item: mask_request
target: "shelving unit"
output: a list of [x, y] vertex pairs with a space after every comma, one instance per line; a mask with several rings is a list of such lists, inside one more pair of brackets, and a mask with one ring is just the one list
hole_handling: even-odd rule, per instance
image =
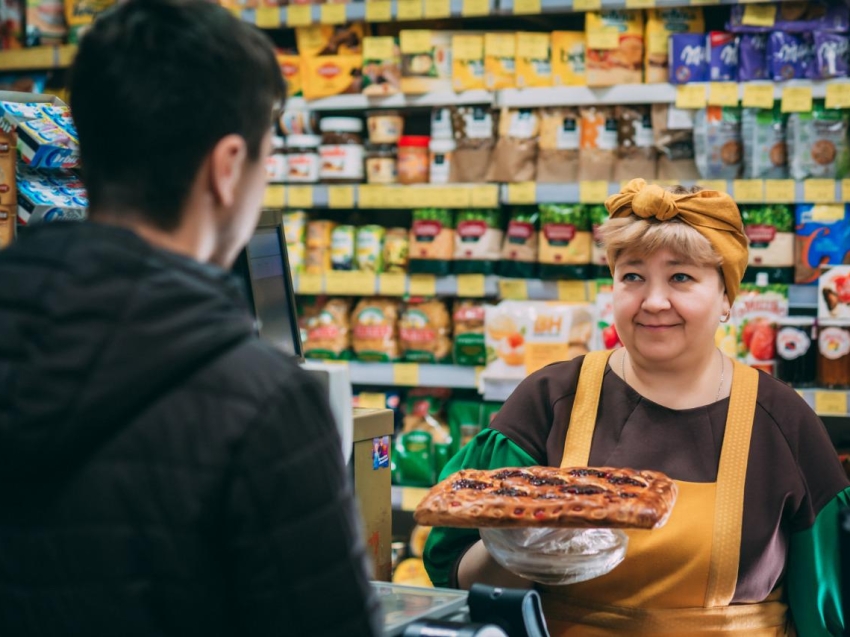
[[336, 364], [347, 365], [352, 385], [369, 385], [399, 387], [451, 387], [461, 389], [477, 389], [481, 368], [446, 364], [388, 363], [365, 363], [353, 361], [335, 361]]
[[70, 66], [77, 52], [77, 47], [73, 45], [64, 45], [62, 46], [45, 46], [6, 50], [0, 51], [0, 71], [6, 72], [15, 71], [44, 70], [66, 68]]

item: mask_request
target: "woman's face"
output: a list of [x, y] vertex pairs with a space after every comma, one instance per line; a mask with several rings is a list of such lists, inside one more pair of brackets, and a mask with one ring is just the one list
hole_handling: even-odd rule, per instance
[[714, 339], [720, 317], [728, 311], [730, 306], [726, 297], [721, 276], [716, 267], [694, 265], [668, 250], [661, 250], [650, 256], [639, 256], [627, 251], [620, 255], [615, 265], [613, 302], [614, 318], [618, 334], [631, 355], [646, 365], [687, 363], [714, 349]]

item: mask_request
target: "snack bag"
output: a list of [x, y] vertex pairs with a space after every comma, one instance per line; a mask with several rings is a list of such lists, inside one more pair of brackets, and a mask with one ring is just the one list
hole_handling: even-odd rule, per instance
[[339, 55], [335, 56], [302, 57], [303, 91], [305, 99], [316, 99], [343, 94], [355, 94], [361, 92], [362, 84], [362, 57], [355, 55]]
[[394, 300], [379, 298], [365, 298], [360, 300], [353, 311], [351, 320], [352, 338], [352, 349], [359, 360], [369, 362], [392, 362], [400, 359], [397, 333], [398, 312], [398, 303]]
[[484, 34], [467, 33], [463, 35], [455, 35], [452, 39], [452, 83], [455, 91], [477, 90], [485, 88], [484, 39]]
[[361, 56], [363, 40], [368, 31], [365, 23], [357, 22], [339, 25], [331, 25], [317, 24], [295, 28], [296, 44], [299, 55], [306, 58], [321, 56]]
[[843, 204], [800, 204], [796, 206], [795, 219], [796, 260], [795, 269], [795, 284], [816, 284], [821, 273], [821, 266], [829, 267], [850, 263], [850, 206]]
[[618, 141], [618, 125], [614, 109], [607, 106], [586, 106], [580, 108], [580, 139], [578, 181], [597, 180], [612, 181], [616, 159], [616, 152]]
[[382, 96], [395, 95], [401, 91], [401, 55], [399, 47], [394, 37], [385, 36], [383, 37], [365, 37], [363, 43], [362, 94], [370, 96]]
[[746, 108], [742, 110], [742, 136], [744, 155], [743, 177], [750, 179], [783, 179], [788, 177], [787, 152], [787, 115], [782, 113], [778, 104], [772, 109], [758, 109]]
[[696, 112], [694, 128], [694, 144], [697, 167], [702, 179], [736, 179], [742, 171], [743, 149], [741, 134], [741, 109], [737, 107], [710, 106]]
[[384, 270], [383, 253], [384, 244], [386, 233], [386, 229], [381, 226], [372, 224], [359, 227], [356, 232], [355, 264], [357, 269], [363, 271], [369, 271], [379, 273]]
[[476, 436], [481, 430], [481, 403], [477, 401], [459, 400], [454, 400], [448, 403], [448, 423], [452, 438], [452, 454], [456, 453]]
[[499, 120], [499, 138], [493, 153], [487, 175], [487, 181], [506, 182], [533, 181], [535, 176], [540, 128], [540, 119], [535, 109], [511, 109], [503, 108]]
[[616, 106], [615, 113], [618, 129], [617, 138], [616, 160], [613, 177], [614, 181], [626, 181], [638, 176], [648, 179], [656, 179], [657, 163], [657, 152], [654, 146], [654, 140], [651, 114], [649, 106], [635, 106]]
[[276, 58], [282, 74], [286, 82], [287, 90], [287, 97], [303, 96], [303, 82], [301, 57], [296, 54], [288, 54], [280, 50], [276, 50]]
[[406, 31], [400, 31], [400, 43], [402, 59], [402, 68], [401, 91], [406, 94], [418, 94], [436, 91], [452, 91], [451, 75], [452, 69], [451, 45], [453, 33], [446, 31], [430, 31], [430, 41], [422, 42], [421, 38], [409, 36]]
[[539, 108], [540, 128], [536, 172], [536, 182], [541, 183], [568, 183], [578, 181], [580, 134], [581, 123], [577, 109], [573, 107]]
[[[642, 11], [609, 10], [598, 12], [590, 12], [586, 14], [585, 30], [587, 38], [587, 86], [614, 86], [620, 84], [642, 83], [642, 66], [644, 47], [644, 24]], [[613, 48], [608, 48], [609, 44], [614, 44]], [[617, 34], [613, 36], [604, 34]]]
[[681, 7], [675, 8], [651, 9], [647, 11], [645, 34], [646, 51], [644, 61], [645, 83], [667, 82], [669, 73], [668, 62], [668, 43], [671, 35], [677, 33], [704, 33], [705, 27], [702, 10], [698, 7]]
[[592, 236], [586, 207], [581, 204], [540, 204], [541, 226], [539, 235], [540, 247], [539, 259], [540, 267], [540, 277], [544, 279], [588, 279], [591, 256]]
[[355, 230], [354, 226], [348, 225], [341, 225], [336, 227], [332, 230], [331, 241], [331, 262], [332, 270], [350, 271], [355, 269]]
[[406, 272], [408, 268], [409, 252], [409, 234], [407, 229], [403, 228], [391, 228], [386, 231], [384, 239], [383, 259], [384, 271], [392, 273], [401, 273]]
[[438, 363], [447, 361], [451, 354], [451, 322], [448, 310], [443, 301], [436, 300], [411, 301], [402, 313], [399, 322], [399, 346], [404, 360], [411, 362]]
[[754, 282], [767, 276], [767, 281], [771, 283], [792, 283], [794, 278], [794, 213], [791, 206], [782, 204], [740, 205], [745, 233], [749, 241], [749, 257], [748, 266], [745, 272], [744, 281]]
[[452, 318], [454, 335], [453, 352], [454, 363], [458, 365], [479, 366], [486, 364], [485, 333], [484, 327], [485, 317], [485, 305], [483, 301], [467, 300], [457, 300], [454, 305]]
[[848, 130], [850, 130], [850, 112], [843, 110], [826, 109], [823, 100], [815, 100], [812, 111], [807, 113], [793, 113], [789, 116], [787, 135], [789, 172], [791, 178], [798, 180], [813, 178], [825, 178], [842, 179], [850, 175], [850, 147], [848, 147]]
[[774, 284], [761, 287], [743, 283], [731, 311], [731, 321], [735, 326], [737, 334], [738, 360], [773, 375], [775, 362], [776, 319], [788, 315], [788, 285]]
[[302, 322], [305, 330], [304, 345], [303, 343], [305, 358], [339, 360], [346, 360], [351, 358], [350, 343], [349, 316], [351, 305], [350, 300], [339, 298], [331, 298], [314, 306], [307, 306]]

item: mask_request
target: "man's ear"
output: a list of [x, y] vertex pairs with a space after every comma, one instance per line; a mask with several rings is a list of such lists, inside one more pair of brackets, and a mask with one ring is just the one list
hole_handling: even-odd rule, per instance
[[209, 156], [209, 175], [212, 194], [217, 203], [225, 207], [231, 207], [235, 201], [238, 187], [247, 161], [247, 148], [245, 139], [238, 135], [232, 134], [224, 137], [217, 142]]

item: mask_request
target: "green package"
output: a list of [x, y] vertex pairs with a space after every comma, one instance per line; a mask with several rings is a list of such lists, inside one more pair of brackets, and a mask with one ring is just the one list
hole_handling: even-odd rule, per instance
[[459, 300], [454, 304], [452, 320], [454, 328], [453, 353], [454, 364], [468, 366], [482, 366], [486, 364], [486, 350], [484, 325], [485, 315], [485, 305], [482, 301], [466, 300]]
[[433, 274], [443, 276], [450, 274], [454, 251], [454, 216], [450, 210], [439, 208], [415, 209], [412, 214], [412, 225], [410, 233], [409, 252], [409, 263], [408, 267], [411, 274]]
[[481, 406], [481, 412], [480, 410], [481, 419], [480, 423], [482, 429], [489, 427], [493, 419], [502, 407], [503, 403], [499, 402], [483, 402]]
[[497, 270], [498, 263], [501, 257], [501, 252], [503, 233], [500, 209], [470, 209], [458, 212], [456, 222], [453, 270], [457, 274], [477, 273], [482, 274], [494, 274]]
[[538, 233], [539, 229], [539, 210], [535, 207], [516, 207], [512, 209], [502, 247], [500, 269], [501, 276], [512, 278], [536, 278], [538, 265], [539, 245]]
[[428, 432], [420, 431], [415, 431], [395, 435], [394, 442], [392, 464], [392, 470], [393, 482], [400, 485], [428, 487], [434, 484], [434, 448], [432, 437]]
[[452, 453], [456, 453], [481, 431], [481, 403], [477, 401], [463, 400], [452, 400], [448, 406], [448, 422], [454, 446]]
[[587, 279], [590, 275], [590, 270], [592, 239], [590, 221], [587, 207], [581, 204], [562, 204], [547, 203], [539, 205], [540, 215], [539, 276], [543, 279]]

